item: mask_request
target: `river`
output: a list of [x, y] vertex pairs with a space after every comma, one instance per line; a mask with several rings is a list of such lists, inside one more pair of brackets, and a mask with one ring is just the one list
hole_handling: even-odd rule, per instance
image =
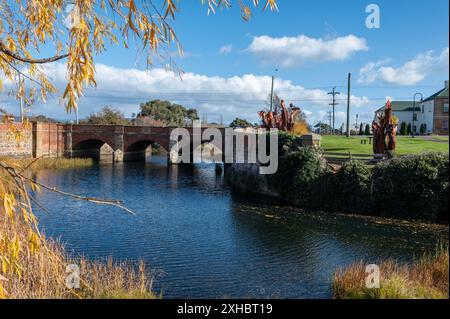
[[360, 260], [371, 263], [390, 257], [406, 262], [436, 247], [437, 242], [448, 236], [448, 230], [382, 222], [366, 218], [320, 213], [308, 213], [235, 194], [225, 185], [222, 176], [216, 174], [213, 165], [179, 166], [166, 167], [165, 157], [154, 156], [151, 163], [132, 163], [115, 166], [96, 166], [88, 169], [42, 170], [36, 173], [36, 178], [40, 181], [72, 193], [103, 198], [123, 199], [126, 206], [136, 212], [136, 217], [119, 209], [75, 200], [42, 190], [35, 196], [47, 212], [36, 208], [41, 227], [47, 235], [61, 240], [71, 254], [100, 259], [111, 256], [118, 260], [144, 260], [155, 276], [154, 289], [162, 292], [164, 298], [330, 298], [332, 274], [338, 268]]

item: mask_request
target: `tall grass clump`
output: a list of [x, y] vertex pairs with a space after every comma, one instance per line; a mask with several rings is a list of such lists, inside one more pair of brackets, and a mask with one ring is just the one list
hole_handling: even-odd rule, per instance
[[449, 253], [448, 248], [440, 248], [435, 255], [425, 255], [410, 265], [399, 263], [393, 260], [385, 260], [379, 264], [380, 270], [380, 289], [372, 289], [366, 288], [366, 265], [361, 262], [356, 263], [344, 269], [338, 270], [334, 275], [332, 287], [333, 289], [333, 297], [336, 299], [449, 299]]
[[26, 158], [22, 159], [0, 158], [1, 162], [11, 165], [19, 166], [25, 168], [30, 171], [34, 171], [42, 169], [65, 169], [82, 168], [91, 167], [96, 164], [92, 158], [74, 158], [70, 159], [66, 158], [42, 158], [36, 159]]
[[[28, 160], [19, 164], [0, 161], [0, 298], [156, 298], [151, 290], [152, 280], [142, 263], [135, 266], [122, 263], [115, 263], [111, 260], [103, 262], [92, 261], [82, 258], [71, 258], [60, 244], [46, 237], [39, 231], [38, 222], [33, 212], [31, 202], [32, 198], [28, 194], [28, 189], [39, 190], [38, 185], [24, 175], [30, 168]], [[79, 267], [79, 287], [68, 285], [67, 280], [73, 266]], [[52, 167], [56, 162], [46, 162], [45, 167]]]

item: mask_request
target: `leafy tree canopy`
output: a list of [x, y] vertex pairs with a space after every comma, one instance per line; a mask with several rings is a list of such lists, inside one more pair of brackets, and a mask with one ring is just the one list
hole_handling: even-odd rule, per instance
[[253, 127], [253, 125], [248, 121], [244, 119], [238, 118], [234, 119], [230, 125], [230, 127], [235, 128], [244, 128]]
[[154, 100], [141, 104], [140, 107], [141, 110], [137, 117], [148, 117], [152, 118], [157, 121], [160, 121], [164, 123], [168, 126], [172, 126], [179, 127], [188, 126], [192, 125], [193, 121], [199, 119], [197, 109], [187, 109], [181, 105], [172, 103], [168, 101]]
[[96, 113], [92, 113], [87, 119], [80, 122], [84, 124], [99, 125], [130, 125], [131, 121], [125, 118], [124, 114], [119, 110], [111, 107], [105, 106], [103, 109]]

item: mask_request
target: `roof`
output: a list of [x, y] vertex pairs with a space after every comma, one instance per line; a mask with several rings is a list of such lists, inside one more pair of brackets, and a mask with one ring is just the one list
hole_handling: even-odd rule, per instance
[[[413, 110], [413, 104], [415, 104], [411, 101], [392, 101], [391, 104], [393, 112], [412, 112]], [[378, 113], [385, 110], [385, 106], [384, 106], [374, 112], [377, 113]], [[419, 104], [417, 101], [416, 104], [415, 111], [419, 111], [420, 109]]]
[[437, 92], [426, 99], [425, 98], [424, 102], [434, 100], [438, 98], [448, 98], [449, 96], [449, 90], [448, 86], [443, 89]]

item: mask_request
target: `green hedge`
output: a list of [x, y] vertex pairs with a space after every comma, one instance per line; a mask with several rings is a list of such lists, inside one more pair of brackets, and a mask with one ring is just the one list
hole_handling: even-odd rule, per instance
[[449, 172], [448, 170], [449, 158], [448, 154], [436, 153], [426, 153], [428, 154], [406, 156], [392, 159], [376, 166], [373, 173], [372, 186], [372, 194], [373, 210], [382, 214], [403, 217], [425, 219], [435, 221], [448, 221], [448, 202]]
[[362, 163], [360, 162], [354, 161], [345, 164], [336, 174], [333, 174], [333, 196], [335, 208], [339, 210], [346, 210], [352, 212], [365, 212], [370, 210], [371, 206], [371, 184], [372, 172], [370, 168]]
[[399, 157], [391, 159], [379, 164], [373, 169], [359, 162], [348, 162], [336, 173], [328, 169], [320, 152], [311, 148], [293, 148], [293, 142], [290, 138], [284, 137], [280, 146], [284, 151], [280, 157], [278, 173], [270, 177], [271, 186], [286, 200], [297, 205], [305, 208], [344, 212], [361, 213], [388, 217], [427, 220], [439, 222], [448, 221], [448, 203], [449, 173], [448, 169], [449, 159], [448, 154], [434, 153]]

